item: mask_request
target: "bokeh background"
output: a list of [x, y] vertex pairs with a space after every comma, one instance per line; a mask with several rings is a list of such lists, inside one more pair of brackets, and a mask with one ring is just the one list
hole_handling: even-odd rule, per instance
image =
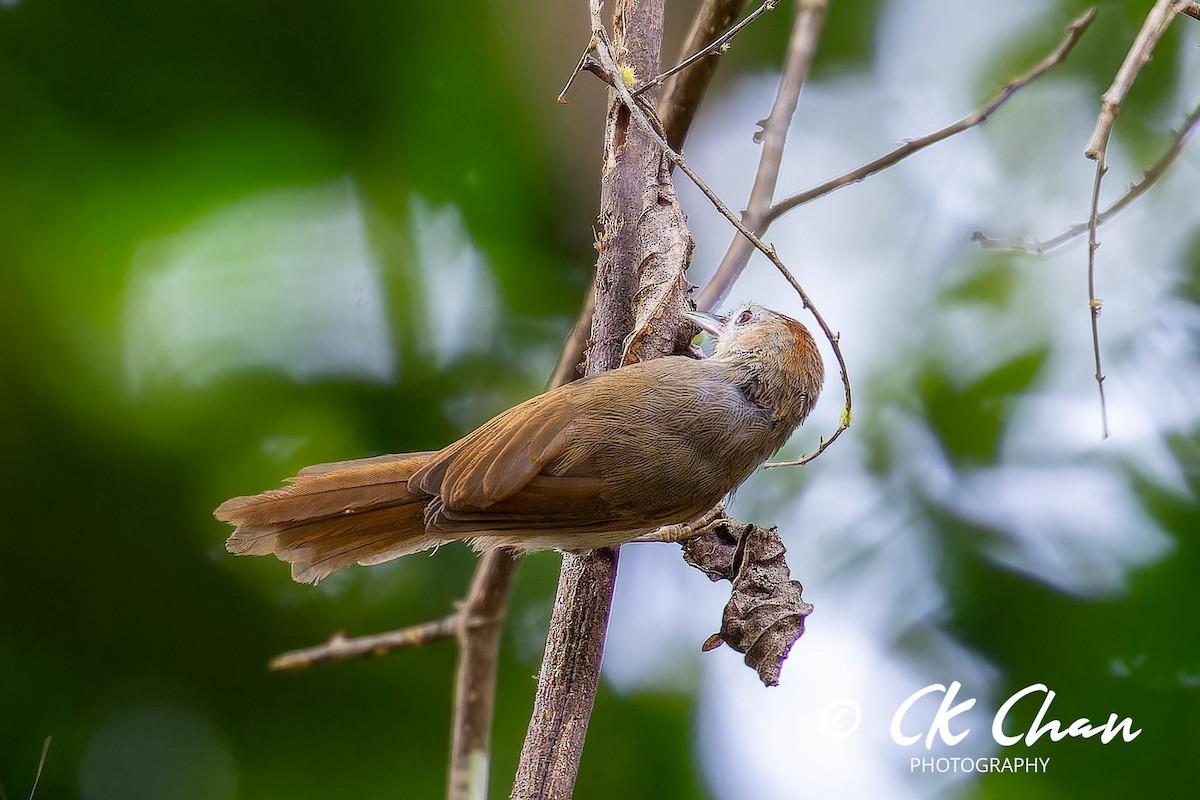
[[[45, 736], [53, 735], [38, 798], [438, 797], [443, 791], [455, 650], [448, 644], [283, 676], [265, 671], [270, 656], [344, 632], [361, 635], [441, 616], [463, 592], [475, 559], [464, 547], [334, 576], [316, 588], [293, 584], [278, 561], [228, 557], [211, 510], [225, 497], [266, 489], [307, 463], [440, 446], [542, 388], [590, 282], [604, 92], [586, 75], [563, 108], [553, 102], [588, 37], [584, 2], [167, 2], [0, 1], [0, 387], [4, 554], [0, 561], [0, 784], [6, 797], [28, 796]], [[1070, 59], [979, 128], [783, 219], [770, 236], [842, 338], [859, 400], [852, 430], [810, 467], [757, 474], [736, 496], [737, 516], [782, 528], [793, 568], [817, 608], [776, 689], [764, 689], [735, 652], [698, 652], [729, 595], [683, 564], [674, 545], [624, 549], [604, 676], [577, 788], [579, 797], [761, 798], [1187, 796], [1196, 790], [1200, 723], [1199, 603], [1200, 431], [1200, 149], [1191, 146], [1152, 193], [1102, 231], [1099, 278], [1112, 436], [1102, 443], [1091, 361], [1083, 245], [1043, 259], [986, 253], [969, 242], [971, 231], [1048, 236], [1085, 216], [1093, 171], [1081, 152], [1106, 89], [1150, 2], [1108, 2]], [[835, 1], [792, 132], [780, 186], [796, 191], [964, 115], [1049, 50], [1082, 2], [961, 3], [945, 0]], [[759, 151], [751, 135], [770, 107], [792, 11], [788, 2], [740, 36], [724, 61], [688, 147], [689, 160], [737, 208], [746, 197]], [[1112, 198], [1156, 158], [1200, 95], [1200, 22], [1180, 18], [1141, 75], [1117, 122], [1104, 196]], [[492, 770], [493, 794], [507, 796], [529, 712], [559, 558], [543, 552], [523, 563], [503, 641]], [[1073, 740], [1000, 748], [989, 736], [990, 716], [1009, 694], [1036, 682], [1056, 690], [1055, 719], [1130, 717], [1142, 732], [1133, 743]], [[956, 747], [899, 747], [887, 735], [892, 713], [914, 690], [956, 680], [977, 705], [960, 719], [972, 733]], [[912, 774], [911, 757], [1050, 757], [1045, 775]], [[732, 233], [691, 188], [680, 186], [698, 241], [692, 280], [702, 284]], [[759, 259], [733, 293], [801, 317], [800, 303]], [[834, 386], [786, 452], [801, 453], [836, 425], [840, 394]], [[673, 54], [696, 4], [670, 3], [667, 53]], [[1010, 733], [1030, 724], [1039, 703], [1026, 701], [1012, 716]], [[905, 723], [918, 732], [938, 703], [927, 697]], [[859, 728], [844, 736], [847, 704], [859, 708]]]

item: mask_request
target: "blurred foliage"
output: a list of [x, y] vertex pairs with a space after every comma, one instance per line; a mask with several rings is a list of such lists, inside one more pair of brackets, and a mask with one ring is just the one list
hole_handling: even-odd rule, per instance
[[1029, 388], [1045, 356], [1043, 352], [1034, 352], [1017, 358], [964, 387], [958, 388], [949, 384], [945, 375], [933, 374], [924, 377], [918, 384], [919, 392], [925, 402], [927, 417], [941, 443], [957, 467], [994, 463], [999, 457], [999, 447], [1004, 433], [1003, 428], [1010, 418], [1014, 399]]
[[[14, 798], [31, 785], [44, 736], [54, 735], [38, 797], [436, 797], [443, 791], [455, 652], [449, 644], [297, 674], [268, 675], [264, 663], [277, 652], [323, 640], [334, 630], [366, 634], [443, 615], [461, 594], [475, 561], [464, 548], [334, 577], [317, 589], [291, 584], [277, 561], [228, 559], [211, 509], [226, 497], [272, 485], [305, 464], [374, 453], [435, 448], [489, 415], [539, 390], [590, 280], [595, 187], [570, 176], [596, 172], [597, 155], [564, 139], [553, 94], [585, 40], [582, 11], [553, 4], [313, 2], [20, 1], [0, 4], [0, 362], [6, 557], [0, 560], [0, 786]], [[139, 393], [130, 387], [124, 340], [131, 266], [144, 243], [172, 236], [215, 210], [269, 189], [322, 185], [349, 176], [364, 205], [369, 239], [379, 262], [400, 367], [392, 382], [334, 375], [301, 382], [271, 370], [244, 370], [198, 386], [177, 383]], [[1194, 690], [1182, 700], [1174, 672], [1195, 663], [1196, 510], [1193, 502], [1145, 486], [1144, 506], [1176, 540], [1173, 556], [1137, 576], [1128, 595], [1095, 602], [1066, 596], [985, 560], [969, 543], [989, 534], [946, 517], [939, 539], [953, 601], [952, 631], [1004, 670], [1006, 688], [1042, 681], [1072, 685], [1062, 716], [1094, 712], [1115, 696], [1146, 731], [1118, 774], [1102, 768], [1103, 751], [1084, 742], [1054, 747], [1055, 769], [1038, 788], [996, 775], [981, 782], [979, 796], [1115, 796], [1155, 786], [1182, 787], [1193, 769], [1184, 755], [1200, 743]], [[599, 696], [578, 787], [581, 796], [707, 797], [696, 767], [693, 691], [616, 695], [605, 685]], [[409, 220], [414, 198], [456, 208], [494, 278], [499, 314], [490, 334], [462, 357], [442, 364], [421, 341], [441, 312], [422, 293]], [[955, 465], [994, 463], [1011, 399], [1035, 387], [1044, 354], [1033, 350], [966, 386], [939, 372], [920, 376], [918, 402]], [[541, 553], [522, 566], [502, 655], [492, 772], [495, 792], [505, 792], [519, 754], [556, 575], [556, 556]], [[818, 79], [869, 65], [883, 3], [833, 3], [815, 74]], [[1180, 37], [1167, 36], [1121, 116], [1121, 141], [1135, 151], [1180, 110], [1168, 107]], [[1104, 90], [1147, 4], [1103, 2], [1101, 17], [1064, 69]], [[786, 43], [787, 5], [738, 39], [720, 73], [719, 91], [735, 74], [775, 69]], [[1056, 2], [1002, 59], [978, 71], [986, 92], [1029, 63], [1084, 4]], [[943, 302], [1004, 304], [1006, 273], [993, 265]], [[526, 14], [548, 16], [566, 44], [522, 41]], [[1133, 676], [1117, 676], [1105, 659], [1112, 648], [1126, 654]], [[1194, 441], [1181, 441], [1180, 463], [1197, 464]], [[671, 8], [676, 36], [693, 4]], [[599, 111], [580, 102], [589, 126], [600, 127]], [[1184, 290], [1195, 300], [1198, 271]]]

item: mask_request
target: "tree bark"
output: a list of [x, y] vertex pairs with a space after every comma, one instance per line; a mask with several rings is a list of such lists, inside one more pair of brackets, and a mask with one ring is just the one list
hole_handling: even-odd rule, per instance
[[[683, 350], [691, 337], [691, 326], [681, 315], [690, 305], [685, 274], [693, 244], [676, 197], [662, 149], [635, 123], [614, 92], [610, 92], [602, 170], [600, 229], [592, 335], [586, 358], [586, 374], [595, 374], [627, 363]], [[569, 798], [573, 792], [589, 720], [597, 689], [618, 561], [618, 550], [605, 548], [580, 556], [565, 553], [532, 715], [512, 793], [512, 798]], [[660, 0], [616, 0], [613, 20], [613, 55], [632, 69], [637, 80], [649, 80], [660, 71], [664, 2]]]

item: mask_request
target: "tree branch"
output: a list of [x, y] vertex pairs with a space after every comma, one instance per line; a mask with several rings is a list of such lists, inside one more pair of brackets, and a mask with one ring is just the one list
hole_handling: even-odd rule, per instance
[[[1130, 186], [1123, 194], [1096, 217], [1097, 228], [1106, 223], [1144, 194], [1165, 175], [1200, 122], [1200, 104], [1189, 115], [1167, 149], [1154, 165], [1147, 169], [1140, 180]], [[1072, 225], [1056, 236], [1042, 240], [1036, 240], [1025, 237], [996, 238], [977, 230], [971, 238], [985, 248], [1005, 253], [1015, 253], [1042, 256], [1053, 252], [1088, 233], [1090, 227], [1089, 220]]]
[[564, 554], [558, 589], [530, 725], [522, 751], [511, 798], [571, 798], [598, 683], [618, 558], [617, 548], [602, 548], [581, 556]]
[[521, 558], [506, 548], [485, 553], [477, 566], [467, 598], [460, 611], [457, 633], [460, 650], [455, 689], [455, 703], [447, 796], [453, 800], [483, 800], [487, 795], [491, 724], [494, 708], [498, 653], [503, 621], [513, 580]]
[[[678, 150], [686, 140], [697, 111], [719, 63], [717, 59], [709, 59], [671, 76], [657, 105], [657, 111], [667, 141]], [[681, 59], [710, 45], [717, 36], [717, 32], [729, 26], [747, 4], [745, 0], [704, 0], [692, 22], [688, 36], [680, 51], [685, 55]], [[549, 385], [553, 387], [576, 379], [579, 375], [595, 308], [595, 293], [589, 291], [582, 310], [562, 349], [559, 360]]]
[[[765, 217], [771, 205], [777, 184], [787, 135], [797, 106], [800, 93], [809, 72], [827, 13], [827, 0], [807, 0], [798, 4], [790, 37], [785, 65], [773, 106], [756, 139], [762, 143], [762, 152], [750, 196], [742, 221], [748, 229], [759, 231], [764, 228]], [[754, 248], [752, 241], [736, 231], [727, 251], [711, 279], [697, 297], [697, 308], [709, 311], [721, 304], [749, 261]]]
[[[630, 125], [630, 114], [641, 115], [614, 63], [605, 70], [613, 88], [606, 121], [596, 279], [596, 304], [586, 362], [588, 375], [615, 368], [621, 364], [674, 352], [689, 345], [692, 327], [683, 317], [690, 286], [684, 277], [692, 246], [655, 130]], [[618, 559], [617, 548], [600, 548], [581, 556], [565, 553], [532, 715], [511, 795], [515, 798], [567, 798], [572, 794], [597, 688]], [[613, 15], [616, 46], [635, 74], [656, 74], [659, 70], [664, 0], [617, 0]], [[592, 5], [593, 44], [608, 40]]]
[[1101, 411], [1102, 438], [1108, 438], [1108, 424], [1098, 324], [1102, 303], [1095, 295], [1095, 254], [1099, 244], [1096, 238], [1098, 223], [1099, 198], [1103, 177], [1107, 170], [1106, 155], [1112, 129], [1124, 98], [1142, 68], [1150, 59], [1155, 46], [1176, 15], [1190, 4], [1185, 0], [1158, 0], [1149, 13], [1108, 90], [1102, 96], [1101, 110], [1093, 133], [1085, 148], [1085, 156], [1096, 161], [1096, 165], [1088, 224], [1088, 303], [1094, 354], [1095, 372]]
[[[671, 77], [659, 102], [658, 113], [671, 145], [677, 149], [682, 148], [696, 112], [718, 66], [719, 58], [703, 59], [692, 67]], [[747, 0], [705, 0], [697, 12], [681, 50], [681, 61], [691, 54], [700, 52], [716, 38], [717, 32], [726, 28], [739, 16], [747, 4]]]
[[[720, 35], [698, 48], [689, 56], [670, 68], [638, 87], [632, 94], [637, 97], [657, 86], [670, 77], [690, 67], [701, 59], [722, 54], [726, 49], [727, 43], [743, 29], [764, 13], [773, 10], [776, 6], [777, 0], [764, 0], [764, 2], [744, 19]], [[720, 8], [724, 11], [722, 4], [710, 3], [710, 5]], [[693, 28], [691, 34], [703, 33]], [[725, 7], [733, 4], [726, 3]]]
[[1096, 296], [1095, 287], [1095, 253], [1099, 245], [1096, 237], [1099, 197], [1103, 176], [1106, 171], [1106, 141], [1105, 146], [1097, 152], [1095, 173], [1088, 226], [1088, 261], [1087, 278], [1088, 300], [1095, 368], [1095, 378], [1098, 390], [1101, 416], [1102, 439], [1107, 439], [1109, 434], [1106, 401], [1103, 383], [1105, 379], [1102, 368], [1100, 343], [1098, 326], [1102, 303]]
[[579, 377], [581, 364], [584, 357], [589, 332], [591, 328], [595, 307], [595, 295], [593, 291], [588, 291], [579, 315], [561, 350], [556, 366], [548, 382], [548, 388], [553, 388], [571, 382]]
[[423, 645], [455, 637], [459, 622], [459, 615], [455, 613], [441, 619], [389, 632], [353, 638], [348, 638], [341, 632], [336, 633], [326, 642], [320, 645], [286, 652], [272, 659], [268, 668], [273, 671], [291, 671], [319, 664], [344, 661], [369, 656], [381, 656], [393, 650]]
[[1189, 5], [1188, 0], [1157, 0], [1145, 19], [1141, 28], [1108, 90], [1102, 96], [1101, 110], [1094, 130], [1085, 148], [1085, 155], [1092, 160], [1101, 160], [1108, 143], [1120, 106], [1143, 66], [1150, 60], [1155, 46], [1177, 14]]
[[992, 100], [972, 113], [944, 128], [919, 138], [907, 140], [898, 148], [862, 166], [784, 199], [772, 206], [765, 216], [765, 224], [768, 225], [789, 211], [873, 175], [930, 146], [983, 123], [1018, 91], [1063, 61], [1095, 17], [1097, 10], [1093, 7], [1072, 22], [1068, 27], [1064, 38], [1052, 52], [1030, 71], [1006, 84]]

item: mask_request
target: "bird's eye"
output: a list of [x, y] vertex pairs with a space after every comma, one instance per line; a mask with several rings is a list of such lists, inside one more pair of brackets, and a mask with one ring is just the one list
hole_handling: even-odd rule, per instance
[[743, 325], [750, 321], [753, 315], [751, 309], [744, 309], [738, 316], [735, 322], [738, 325]]

